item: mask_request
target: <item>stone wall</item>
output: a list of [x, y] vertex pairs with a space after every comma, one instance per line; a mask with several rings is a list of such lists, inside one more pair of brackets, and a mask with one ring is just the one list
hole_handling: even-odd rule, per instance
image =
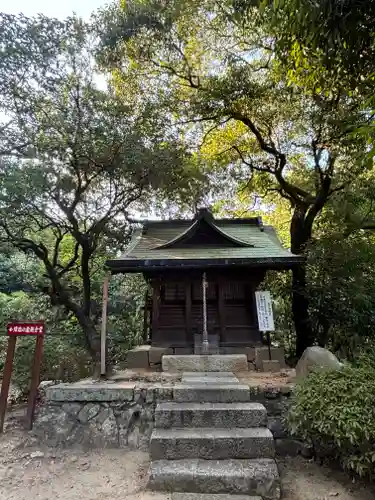
[[85, 384], [61, 384], [47, 389], [40, 407], [37, 413], [33, 429], [34, 435], [51, 446], [80, 446], [84, 448], [125, 447], [148, 450], [150, 436], [154, 425], [155, 408], [158, 402], [172, 400], [172, 388], [164, 385], [159, 387], [140, 388], [130, 383], [100, 383], [94, 384], [89, 382]]
[[277, 388], [250, 387], [251, 395], [251, 400], [263, 404], [267, 410], [268, 427], [274, 436], [275, 442], [276, 454], [283, 456], [287, 455], [294, 456], [300, 454], [306, 457], [311, 456], [311, 450], [309, 446], [302, 441], [290, 435], [285, 424], [285, 418], [290, 402], [290, 398], [292, 394], [292, 390], [291, 386], [282, 386]]
[[[81, 446], [85, 448], [124, 447], [148, 451], [149, 441], [154, 424], [155, 407], [160, 402], [173, 400], [173, 385], [165, 384], [141, 387], [133, 383], [88, 383], [64, 384], [47, 388], [44, 400], [37, 414], [33, 431], [36, 436], [51, 446]], [[288, 407], [291, 391], [290, 387], [268, 388], [250, 387], [252, 401], [261, 403], [266, 407], [268, 416], [268, 426], [274, 435], [277, 453], [283, 455], [288, 454], [293, 455], [301, 453], [307, 456], [309, 452], [302, 442], [289, 437], [283, 421], [284, 415]]]

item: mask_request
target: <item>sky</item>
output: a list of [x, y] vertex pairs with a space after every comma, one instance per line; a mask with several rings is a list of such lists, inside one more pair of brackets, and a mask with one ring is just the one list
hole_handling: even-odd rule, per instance
[[2, 12], [14, 14], [21, 12], [26, 15], [31, 16], [41, 13], [51, 17], [56, 17], [63, 20], [74, 12], [78, 15], [86, 19], [90, 17], [91, 12], [98, 8], [103, 6], [108, 3], [108, 0], [0, 0], [0, 11]]

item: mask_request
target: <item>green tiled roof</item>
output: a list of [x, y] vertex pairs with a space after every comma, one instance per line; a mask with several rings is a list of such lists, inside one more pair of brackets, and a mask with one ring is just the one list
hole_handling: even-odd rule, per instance
[[[272, 226], [263, 226], [260, 218], [242, 219], [220, 219], [214, 220], [210, 214], [210, 218], [204, 215], [193, 220], [147, 221], [143, 224], [143, 228], [135, 230], [131, 241], [125, 253], [120, 257], [107, 262], [107, 266], [114, 271], [130, 271], [137, 268], [146, 269], [156, 267], [196, 267], [208, 265], [267, 265], [278, 264], [278, 267], [288, 267], [301, 261], [301, 257], [295, 255], [283, 248]], [[189, 233], [199, 231], [199, 223], [209, 223], [211, 230], [217, 231], [217, 244], [189, 244]], [[178, 244], [184, 240], [185, 244]]]

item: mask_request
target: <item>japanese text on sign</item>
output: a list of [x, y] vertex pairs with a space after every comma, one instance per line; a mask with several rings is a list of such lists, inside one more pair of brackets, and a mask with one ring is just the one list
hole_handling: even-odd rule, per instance
[[255, 291], [258, 322], [260, 332], [275, 331], [272, 305], [271, 295], [269, 291]]
[[44, 335], [45, 329], [44, 322], [16, 322], [8, 323], [7, 328], [7, 333], [9, 336], [16, 335]]

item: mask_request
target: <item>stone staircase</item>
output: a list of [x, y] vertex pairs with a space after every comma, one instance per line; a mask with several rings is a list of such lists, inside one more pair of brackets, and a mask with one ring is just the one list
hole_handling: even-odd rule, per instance
[[172, 500], [225, 500], [233, 496], [233, 500], [280, 500], [280, 481], [276, 463], [273, 436], [266, 426], [267, 416], [265, 407], [258, 403], [251, 403], [249, 387], [240, 383], [233, 373], [183, 373], [182, 382], [174, 387], [174, 401], [158, 404], [155, 414], [155, 427], [151, 436], [150, 447], [151, 462], [148, 486], [150, 490], [173, 492]]

